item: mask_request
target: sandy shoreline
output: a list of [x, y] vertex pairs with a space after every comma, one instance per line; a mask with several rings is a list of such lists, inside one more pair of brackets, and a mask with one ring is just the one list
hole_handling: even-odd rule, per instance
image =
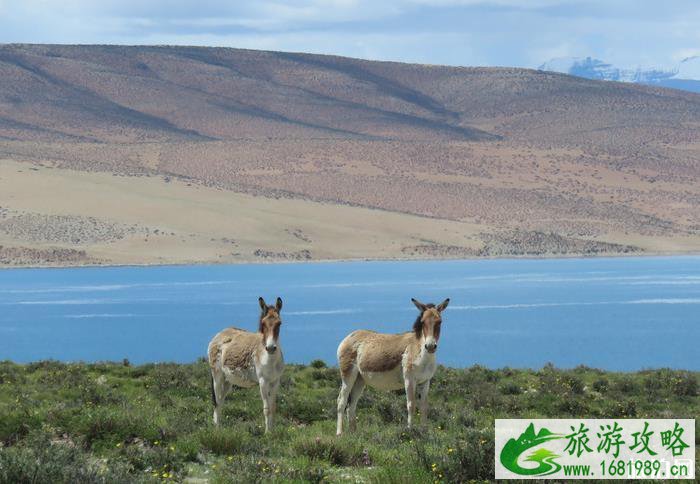
[[0, 272], [13, 270], [52, 269], [131, 268], [209, 266], [263, 265], [319, 264], [349, 263], [366, 262], [370, 263], [393, 262], [439, 262], [464, 261], [513, 260], [555, 260], [578, 259], [599, 259], [670, 258], [681, 257], [700, 258], [700, 251], [692, 252], [664, 253], [608, 254], [595, 255], [575, 254], [543, 256], [533, 255], [489, 257], [454, 258], [390, 258], [372, 259], [368, 258], [348, 259], [333, 259], [298, 261], [268, 261], [246, 260], [231, 262], [209, 262], [205, 261], [177, 263], [110, 264], [54, 265], [12, 266], [0, 266]]
[[531, 229], [510, 229], [481, 222], [435, 218], [380, 209], [293, 198], [264, 197], [207, 186], [190, 181], [153, 175], [127, 176], [103, 172], [86, 172], [0, 158], [0, 268], [142, 266], [360, 261], [473, 260], [512, 258], [611, 257], [624, 256], [692, 255], [700, 253], [700, 234], [672, 234], [646, 235], [620, 230], [593, 236], [575, 236]]

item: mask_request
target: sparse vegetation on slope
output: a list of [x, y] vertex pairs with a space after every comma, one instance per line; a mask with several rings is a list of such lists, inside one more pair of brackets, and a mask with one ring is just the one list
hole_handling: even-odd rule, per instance
[[264, 436], [261, 404], [257, 389], [235, 389], [225, 403], [223, 427], [216, 429], [212, 426], [208, 366], [202, 362], [190, 364], [151, 364], [133, 367], [126, 364], [66, 364], [48, 361], [22, 365], [9, 362], [0, 363], [0, 482], [71, 482], [155, 482], [193, 478], [216, 482], [461, 482], [488, 480], [493, 478], [493, 418], [518, 417], [600, 417], [693, 418], [700, 414], [699, 373], [658, 369], [633, 373], [613, 373], [584, 368], [562, 371], [549, 366], [537, 371], [508, 369], [492, 370], [477, 366], [465, 369], [439, 368], [431, 388], [431, 424], [410, 431], [405, 428], [405, 399], [396, 394], [367, 390], [358, 404], [359, 432], [335, 438], [335, 402], [339, 382], [338, 371], [317, 360], [308, 366], [291, 365], [286, 369], [280, 392], [278, 421], [272, 433]]
[[[0, 168], [5, 160], [87, 172], [156, 177], [165, 185], [177, 180], [197, 188], [206, 187], [262, 197], [294, 199], [377, 209], [476, 225], [474, 239], [458, 240], [442, 231], [434, 232], [427, 243], [417, 240], [407, 244], [374, 244], [393, 257], [454, 257], [490, 255], [609, 254], [632, 251], [679, 252], [700, 250], [700, 94], [653, 87], [592, 80], [528, 69], [432, 66], [370, 61], [329, 56], [219, 48], [146, 46], [0, 45]], [[324, 259], [330, 255], [315, 241], [288, 237], [296, 227], [280, 227], [276, 246], [232, 251], [223, 247], [199, 261]], [[2, 243], [5, 247], [35, 247], [40, 219], [23, 217]], [[114, 223], [106, 213], [88, 214], [89, 195], [78, 189], [71, 196], [85, 198], [79, 210], [43, 212], [75, 221], [93, 217], [104, 227]], [[84, 249], [94, 262], [128, 263], [124, 251], [102, 246]], [[146, 214], [135, 212], [127, 226], [148, 227]], [[367, 227], [368, 236], [392, 234], [392, 228]], [[224, 235], [235, 240], [249, 238], [240, 228]], [[27, 208], [3, 199], [15, 216]], [[239, 227], [248, 227], [240, 212], [229, 213]], [[124, 245], [140, 244], [141, 233], [125, 237]], [[153, 241], [162, 249], [172, 249], [172, 239]], [[187, 246], [187, 253], [202, 254], [201, 247]], [[358, 257], [348, 249], [335, 258]], [[163, 262], [146, 250], [149, 263]], [[501, 234], [513, 234], [516, 239], [504, 241]], [[359, 257], [375, 257], [366, 250]]]

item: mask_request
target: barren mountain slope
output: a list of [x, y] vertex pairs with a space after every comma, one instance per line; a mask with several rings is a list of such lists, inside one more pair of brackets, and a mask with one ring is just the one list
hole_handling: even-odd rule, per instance
[[[462, 240], [446, 239], [439, 233], [381, 248], [382, 257], [697, 251], [700, 246], [700, 95], [645, 86], [588, 80], [559, 74], [511, 68], [463, 68], [379, 62], [318, 55], [195, 47], [0, 45], [0, 158], [71, 170], [107, 172], [122, 175], [157, 175], [158, 184], [170, 179], [268, 198], [282, 197], [361, 206], [470, 224]], [[13, 230], [0, 235], [6, 247], [34, 247], [16, 226], [46, 223], [46, 218], [28, 217], [13, 221]], [[357, 253], [342, 253], [307, 242], [308, 258], [362, 256]], [[266, 259], [290, 251], [289, 241], [280, 235], [278, 247], [268, 246]], [[112, 241], [95, 241], [102, 248], [100, 260], [119, 262], [124, 257], [106, 255]], [[18, 213], [24, 209], [0, 193], [0, 207]], [[262, 258], [251, 250], [223, 260], [254, 260]], [[58, 240], [50, 247], [73, 250], [70, 240]], [[251, 235], [244, 224], [230, 237]], [[65, 216], [84, 217], [78, 208]], [[209, 254], [201, 260], [219, 260]]]

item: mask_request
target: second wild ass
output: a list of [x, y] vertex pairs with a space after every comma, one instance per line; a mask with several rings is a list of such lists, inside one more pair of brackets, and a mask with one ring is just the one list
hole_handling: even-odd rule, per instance
[[422, 422], [427, 422], [428, 414], [427, 398], [431, 379], [436, 371], [436, 352], [439, 339], [442, 319], [441, 314], [449, 303], [449, 298], [436, 306], [432, 304], [424, 304], [411, 299], [420, 312], [413, 326], [413, 331], [401, 334], [384, 334], [366, 330], [357, 330], [348, 335], [339, 345], [337, 353], [342, 382], [337, 402], [337, 435], [342, 435], [344, 414], [347, 415], [350, 430], [356, 430], [356, 408], [358, 400], [366, 384], [381, 390], [397, 390], [404, 387], [407, 401], [408, 427], [412, 427], [416, 393]]
[[211, 371], [212, 387], [212, 399], [214, 406], [214, 424], [218, 426], [221, 422], [221, 412], [225, 397], [234, 385], [239, 387], [248, 388], [259, 385], [265, 420], [265, 431], [270, 432], [276, 408], [276, 396], [284, 366], [282, 351], [279, 345], [279, 335], [281, 323], [280, 312], [282, 308], [282, 300], [278, 297], [274, 306], [268, 306], [261, 296], [259, 302], [261, 309], [258, 332], [254, 333], [233, 327], [222, 330], [211, 341], [208, 346], [208, 359]]

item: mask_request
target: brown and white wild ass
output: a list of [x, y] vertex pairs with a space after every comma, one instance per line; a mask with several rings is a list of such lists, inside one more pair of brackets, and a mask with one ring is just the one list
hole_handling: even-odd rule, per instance
[[282, 300], [278, 297], [274, 306], [268, 306], [261, 296], [259, 302], [262, 311], [260, 316], [258, 333], [255, 333], [231, 327], [221, 331], [212, 339], [208, 346], [208, 358], [211, 370], [212, 384], [212, 398], [214, 406], [214, 423], [218, 426], [221, 422], [221, 411], [226, 395], [234, 385], [245, 388], [259, 385], [263, 406], [265, 421], [265, 431], [269, 433], [276, 408], [276, 399], [279, 383], [284, 367], [282, 351], [279, 345], [279, 335], [281, 323], [280, 312], [282, 308]]
[[346, 412], [351, 432], [356, 428], [356, 408], [358, 400], [366, 384], [380, 390], [395, 390], [404, 388], [406, 393], [408, 417], [408, 426], [412, 427], [416, 392], [422, 422], [427, 422], [428, 414], [427, 400], [430, 382], [437, 366], [435, 354], [440, 336], [441, 314], [449, 303], [449, 298], [436, 306], [432, 304], [423, 304], [412, 298], [420, 313], [413, 326], [413, 331], [401, 334], [383, 334], [367, 330], [357, 330], [348, 335], [340, 344], [337, 351], [342, 383], [337, 403], [337, 435], [342, 435], [344, 415]]

